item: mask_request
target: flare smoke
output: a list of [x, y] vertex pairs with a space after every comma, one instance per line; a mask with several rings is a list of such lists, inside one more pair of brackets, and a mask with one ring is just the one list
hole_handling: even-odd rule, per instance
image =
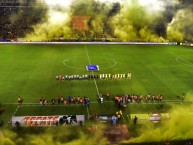
[[[47, 7], [46, 15], [44, 22], [33, 25], [33, 31], [25, 36], [27, 40], [34, 40], [41, 41], [50, 40], [56, 38], [68, 39], [87, 40], [92, 40], [105, 38], [106, 39], [112, 39], [118, 41], [152, 41], [156, 42], [171, 41], [192, 41], [193, 27], [193, 18], [192, 20], [193, 12], [192, 8], [193, 6], [193, 2], [190, 0], [129, 0], [86, 0], [69, 0], [61, 2], [62, 1], [56, 1], [56, 4], [47, 2], [50, 0], [39, 0], [39, 4], [40, 3]], [[83, 22], [88, 29], [85, 31], [78, 30], [74, 30], [72, 26], [72, 20], [73, 16], [86, 16], [90, 18]]]

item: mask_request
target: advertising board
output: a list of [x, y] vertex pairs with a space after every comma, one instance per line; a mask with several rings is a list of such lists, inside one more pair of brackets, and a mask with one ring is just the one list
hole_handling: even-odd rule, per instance
[[53, 115], [51, 116], [13, 116], [11, 122], [13, 127], [15, 127], [19, 124], [21, 127], [24, 126], [56, 126], [75, 125], [73, 126], [80, 125], [84, 125], [85, 118], [84, 115]]

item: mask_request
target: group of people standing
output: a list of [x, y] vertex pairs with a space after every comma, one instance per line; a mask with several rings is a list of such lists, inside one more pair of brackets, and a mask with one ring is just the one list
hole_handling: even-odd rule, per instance
[[150, 102], [154, 103], [152, 102], [162, 102], [163, 98], [163, 95], [159, 94], [161, 95], [150, 95], [150, 94], [143, 96], [142, 94], [138, 95], [133, 94], [131, 95], [126, 95], [128, 94], [121, 96], [115, 96], [115, 102], [119, 103], [119, 102], [124, 104], [127, 103], [131, 102], [132, 104], [132, 102], [141, 103], [142, 101], [146, 103]]
[[[99, 98], [98, 99], [99, 103], [103, 103], [104, 97], [103, 99], [104, 95], [101, 93], [99, 93]], [[110, 93], [108, 92], [107, 91], [106, 96], [106, 97], [109, 102], [110, 98]]]
[[49, 105], [47, 104], [55, 105], [57, 103], [59, 105], [65, 104], [64, 105], [68, 104], [70, 105], [71, 103], [76, 104], [83, 104], [87, 105], [88, 108], [90, 103], [89, 97], [84, 97], [86, 96], [82, 97], [78, 97], [80, 96], [76, 97], [75, 96], [73, 97], [69, 96], [65, 99], [62, 95], [61, 98], [59, 95], [57, 99], [54, 99], [56, 98], [51, 99], [50, 103], [48, 103], [48, 100], [43, 97], [40, 97], [40, 105]]
[[58, 75], [56, 76], [56, 80], [69, 80], [67, 81], [74, 80], [83, 80], [87, 79], [85, 80], [96, 79], [103, 79], [101, 80], [110, 79], [131, 79], [131, 74], [130, 72], [127, 74], [118, 74], [120, 73], [116, 74], [109, 74], [111, 73], [107, 74], [101, 74], [97, 75], [99, 74], [95, 74], [87, 75], [89, 74], [79, 75]]
[[161, 103], [163, 99], [163, 95], [147, 95], [143, 96], [142, 94], [138, 95], [133, 94], [131, 95], [126, 95], [128, 94], [121, 96], [116, 96], [114, 97], [115, 101], [115, 102], [117, 105], [119, 109], [125, 109], [127, 103], [141, 103], [142, 101], [146, 103], [151, 102], [151, 103], [158, 102], [156, 103]]
[[131, 79], [131, 72], [127, 73], [129, 74], [122, 73], [124, 74], [118, 74], [120, 73], [116, 74], [100, 74], [99, 77], [101, 79]]

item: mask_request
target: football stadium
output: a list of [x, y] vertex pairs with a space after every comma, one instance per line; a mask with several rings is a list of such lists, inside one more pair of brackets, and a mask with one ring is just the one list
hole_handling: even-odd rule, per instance
[[192, 120], [193, 116], [193, 29], [193, 19], [193, 2], [188, 0], [83, 0], [0, 0], [0, 128], [0, 145], [87, 145], [100, 144], [157, 145], [189, 145], [193, 144]]

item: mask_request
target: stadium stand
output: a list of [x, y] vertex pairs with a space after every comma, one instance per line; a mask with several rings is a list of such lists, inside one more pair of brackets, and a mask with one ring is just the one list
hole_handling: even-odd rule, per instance
[[[33, 25], [41, 21], [43, 14], [44, 16], [42, 8], [36, 7], [31, 7], [29, 2], [28, 4], [28, 2], [20, 4], [18, 0], [10, 0], [8, 1], [0, 0], [0, 41], [6, 41], [17, 40], [17, 38], [21, 38], [25, 36], [25, 34], [32, 31], [33, 30], [32, 25]], [[32, 10], [36, 9], [36, 11], [34, 11]]]
[[[48, 8], [44, 7], [44, 3], [41, 3], [34, 0], [22, 0], [22, 4], [19, 0], [0, 0], [0, 42], [5, 41], [18, 41], [20, 37], [21, 38], [25, 38], [26, 34], [27, 34], [33, 31], [33, 26], [45, 20], [46, 19], [45, 15], [47, 14], [47, 9]], [[87, 16], [72, 16], [72, 30], [73, 30], [70, 38], [54, 37], [46, 41], [59, 42], [68, 41], [72, 42], [81, 41], [100, 41], [109, 42], [109, 37], [107, 40], [107, 37], [105, 33], [97, 33], [93, 35], [91, 32], [87, 31], [88, 27], [87, 25], [83, 25], [82, 21], [90, 18]], [[112, 41], [116, 41], [118, 40], [114, 40], [112, 37]]]

